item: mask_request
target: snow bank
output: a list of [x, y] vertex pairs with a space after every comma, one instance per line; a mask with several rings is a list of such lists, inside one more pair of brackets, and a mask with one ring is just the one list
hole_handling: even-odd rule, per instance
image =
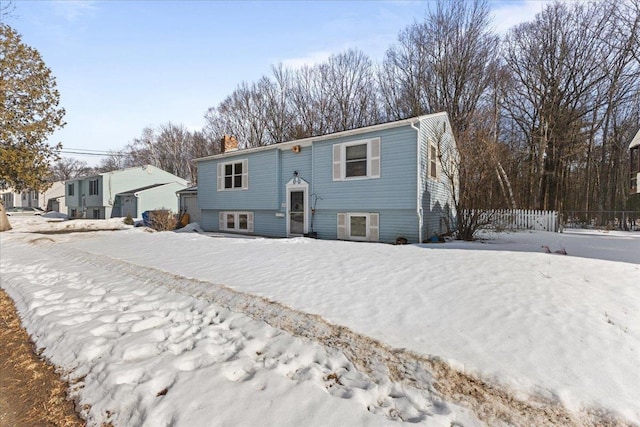
[[[253, 296], [277, 302], [296, 311], [320, 316], [331, 325], [342, 325], [365, 337], [371, 337], [395, 352], [441, 358], [461, 370], [507, 388], [520, 399], [560, 402], [571, 410], [581, 425], [595, 424], [608, 411], [635, 423], [640, 423], [640, 287], [639, 233], [590, 234], [514, 233], [495, 235], [485, 242], [398, 246], [303, 239], [227, 239], [192, 233], [146, 233], [134, 229], [112, 233], [55, 234], [45, 241], [16, 232], [2, 233], [2, 285], [19, 304], [22, 313], [38, 313], [24, 319], [31, 334], [48, 344], [48, 354], [62, 366], [74, 366], [75, 372], [90, 371], [85, 388], [95, 381], [96, 392], [78, 391], [95, 408], [114, 411], [131, 421], [136, 410], [159, 416], [153, 420], [176, 420], [176, 425], [185, 425], [191, 407], [183, 400], [169, 400], [172, 387], [163, 399], [145, 397], [151, 375], [122, 381], [106, 370], [109, 365], [126, 363], [125, 371], [145, 372], [156, 364], [179, 385], [205, 393], [211, 386], [239, 396], [236, 402], [225, 401], [224, 408], [217, 407], [229, 423], [241, 424], [257, 413], [231, 415], [246, 399], [259, 399], [248, 387], [225, 386], [224, 363], [247, 359], [236, 357], [206, 366], [211, 370], [184, 376], [167, 351], [184, 341], [190, 349], [171, 356], [203, 360], [201, 349], [210, 348], [204, 323], [195, 323], [197, 333], [191, 334], [188, 323], [173, 331], [172, 316], [213, 315], [202, 308], [202, 298], [218, 302], [220, 283], [247, 297], [234, 306], [235, 311], [252, 312]], [[331, 349], [283, 351], [290, 344], [275, 344], [282, 354], [312, 355], [294, 363], [297, 369], [273, 368], [292, 381], [273, 388], [253, 360], [235, 374], [246, 386], [255, 386], [254, 377], [267, 380], [267, 400], [292, 403], [298, 386], [322, 391], [303, 400], [314, 416], [305, 420], [296, 410], [290, 416], [291, 424], [328, 425], [334, 404], [320, 396], [340, 395], [340, 414], [350, 421], [336, 424], [363, 425], [404, 417], [430, 425], [447, 425], [452, 421], [474, 426], [479, 422], [449, 399], [439, 411], [438, 395], [415, 393], [399, 383], [372, 380], [359, 366], [341, 364], [342, 356]], [[234, 328], [244, 336], [230, 340], [242, 345], [242, 356], [264, 351], [247, 344], [246, 337], [258, 336], [265, 347], [272, 344], [270, 333], [244, 325]], [[85, 344], [73, 343], [98, 326], [112, 329]], [[113, 400], [103, 393], [130, 383], [131, 387], [124, 395], [140, 400], [134, 405], [115, 391]], [[314, 331], [314, 321], [291, 323], [285, 309], [279, 316], [295, 328]], [[566, 249], [569, 256], [542, 253], [541, 245]], [[189, 399], [208, 417], [210, 405], [190, 394]], [[86, 349], [91, 357], [82, 360], [80, 349], [64, 360], [64, 347]], [[313, 367], [336, 356], [329, 369], [316, 371]], [[571, 256], [617, 258], [626, 262], [608, 261]], [[275, 358], [274, 366], [288, 365], [287, 357]], [[132, 367], [137, 360], [143, 360], [143, 368]], [[227, 308], [215, 306], [216, 314]], [[15, 282], [4, 277], [20, 276]], [[36, 250], [44, 242], [45, 252]]]

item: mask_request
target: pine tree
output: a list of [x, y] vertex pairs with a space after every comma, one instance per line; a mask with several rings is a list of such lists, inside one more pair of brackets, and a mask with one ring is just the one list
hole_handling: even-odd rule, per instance
[[50, 146], [47, 142], [47, 137], [65, 125], [63, 118], [65, 110], [59, 106], [59, 93], [56, 88], [56, 82], [49, 69], [43, 61], [38, 51], [23, 43], [19, 34], [6, 24], [0, 24], [0, 111], [0, 187], [12, 187], [14, 191], [33, 190], [40, 191], [47, 188], [47, 178], [50, 174], [50, 164], [57, 159], [61, 144]]
[[[5, 23], [0, 25], [0, 189], [11, 187], [17, 192], [28, 190], [42, 191], [50, 185], [46, 178], [50, 175], [50, 163], [57, 159], [61, 144], [52, 147], [47, 144], [46, 138], [57, 129], [64, 126], [63, 118], [65, 110], [59, 106], [59, 93], [56, 89], [55, 79], [44, 63], [38, 51], [22, 43], [20, 35]], [[0, 231], [11, 229], [4, 207], [0, 204]]]

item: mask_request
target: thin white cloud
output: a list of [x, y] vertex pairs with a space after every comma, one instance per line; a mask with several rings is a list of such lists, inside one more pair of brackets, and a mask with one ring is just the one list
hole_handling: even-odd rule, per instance
[[297, 69], [302, 67], [306, 65], [310, 67], [323, 62], [327, 61], [332, 54], [337, 52], [321, 51], [317, 51], [315, 52], [311, 52], [304, 56], [285, 59], [281, 61], [285, 66], [290, 68]]
[[96, 10], [96, 0], [58, 0], [53, 2], [54, 13], [57, 15], [62, 17], [69, 22], [74, 22], [78, 19], [85, 16], [94, 14]]
[[537, 13], [539, 13], [549, 4], [553, 2], [550, 0], [526, 0], [524, 1], [511, 2], [499, 1], [495, 1], [491, 2], [491, 6], [495, 31], [499, 34], [503, 35], [511, 28], [523, 22], [532, 21]]

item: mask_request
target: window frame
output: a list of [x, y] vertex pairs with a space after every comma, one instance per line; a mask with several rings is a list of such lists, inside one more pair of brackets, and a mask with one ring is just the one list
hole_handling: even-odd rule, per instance
[[[345, 179], [350, 179], [365, 178], [369, 176], [370, 172], [369, 164], [371, 156], [370, 153], [370, 143], [364, 143], [360, 144], [344, 144], [344, 175]], [[356, 163], [360, 164], [364, 162], [364, 174], [358, 175], [349, 175], [349, 166]], [[349, 159], [348, 157], [349, 149], [355, 147], [364, 147], [364, 157], [358, 157], [354, 159]]]
[[438, 163], [438, 155], [439, 151], [437, 146], [433, 140], [429, 140], [429, 164], [428, 177], [433, 180], [439, 180], [440, 176], [440, 169]]
[[[350, 240], [361, 241], [368, 241], [370, 237], [370, 215], [363, 213], [347, 213], [347, 235]], [[365, 236], [357, 235], [353, 235], [352, 224], [352, 218], [365, 218]]]
[[[339, 240], [360, 241], [379, 242], [380, 222], [380, 214], [377, 212], [339, 212], [337, 220], [337, 237]], [[356, 236], [352, 235], [351, 224], [351, 219], [355, 217], [365, 217], [365, 236]]]
[[[332, 175], [333, 181], [349, 181], [381, 178], [381, 139], [378, 137], [373, 138], [357, 140], [334, 144], [332, 149], [333, 155], [333, 168]], [[366, 175], [347, 176], [347, 166], [350, 161], [347, 160], [347, 149], [350, 147], [366, 144]]]
[[[224, 232], [252, 233], [254, 229], [254, 216], [253, 212], [247, 211], [219, 211], [219, 231]], [[240, 218], [241, 215], [246, 215], [246, 220], [247, 228], [240, 228], [241, 223]], [[228, 218], [231, 214], [233, 217], [233, 221], [234, 227], [229, 229], [228, 224]]]
[[[249, 185], [248, 166], [248, 158], [217, 163], [217, 191], [237, 191], [248, 190]], [[232, 167], [232, 172], [230, 176], [226, 174], [227, 165]], [[231, 187], [226, 187], [226, 178], [231, 177]], [[236, 173], [235, 169], [237, 164], [240, 164], [242, 169], [240, 173]], [[236, 186], [236, 179], [240, 177], [240, 186]]]
[[99, 179], [95, 178], [97, 179], [93, 179], [89, 180], [89, 184], [88, 193], [89, 196], [98, 196], [99, 194]]
[[75, 183], [70, 183], [68, 184], [67, 185], [67, 192], [69, 196], [74, 196], [75, 190], [74, 191]]

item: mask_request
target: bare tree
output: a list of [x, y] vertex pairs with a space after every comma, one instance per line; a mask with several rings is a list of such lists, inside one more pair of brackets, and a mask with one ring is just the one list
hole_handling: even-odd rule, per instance
[[273, 78], [264, 77], [260, 79], [257, 85], [257, 89], [262, 95], [264, 100], [263, 119], [266, 124], [266, 129], [269, 143], [274, 143], [283, 142], [293, 138], [295, 119], [288, 96], [292, 89], [292, 72], [280, 64], [272, 69]]
[[129, 156], [123, 152], [113, 151], [110, 156], [103, 158], [98, 165], [94, 168], [94, 172], [98, 173], [102, 173], [109, 172], [122, 169], [127, 167], [134, 166], [131, 164]]
[[363, 52], [356, 50], [349, 50], [343, 53], [331, 56], [328, 61], [326, 68], [326, 79], [323, 79], [327, 86], [324, 90], [328, 95], [330, 102], [330, 108], [329, 131], [342, 131], [365, 126], [379, 122], [379, 117], [377, 101], [377, 91], [372, 61]]
[[400, 32], [397, 43], [388, 49], [382, 64], [378, 71], [378, 82], [385, 115], [388, 120], [396, 120], [421, 115], [429, 112], [429, 107], [425, 98], [424, 89], [424, 79], [429, 71], [426, 42], [420, 25], [416, 23]]
[[[637, 91], [637, 73], [630, 73], [629, 65], [633, 56], [632, 51], [637, 50], [637, 29], [622, 29], [613, 17], [618, 6], [603, 3], [575, 4], [556, 3], [546, 7], [532, 22], [521, 24], [510, 31], [506, 39], [505, 60], [514, 78], [512, 91], [505, 104], [509, 117], [517, 124], [526, 142], [521, 148], [527, 152], [527, 193], [533, 196], [529, 207], [548, 209], [565, 209], [565, 203], [571, 199], [568, 189], [576, 178], [576, 165], [582, 164], [586, 152], [587, 187], [592, 186], [592, 165], [599, 169], [600, 194], [609, 186], [606, 167], [609, 150], [606, 145], [610, 137], [610, 116], [626, 95]], [[597, 150], [600, 154], [598, 164], [594, 164]], [[600, 208], [605, 207], [601, 196]]]
[[294, 125], [293, 136], [296, 138], [301, 138], [324, 134], [330, 132], [331, 108], [331, 102], [328, 89], [329, 83], [328, 78], [328, 66], [325, 64], [320, 64], [313, 67], [304, 66], [294, 71], [292, 88], [290, 96], [291, 97], [292, 111], [296, 120]]
[[52, 172], [51, 181], [62, 181], [74, 178], [80, 176], [88, 175], [92, 172], [92, 168], [88, 166], [87, 162], [78, 160], [73, 158], [61, 158], [53, 164], [51, 168]]

